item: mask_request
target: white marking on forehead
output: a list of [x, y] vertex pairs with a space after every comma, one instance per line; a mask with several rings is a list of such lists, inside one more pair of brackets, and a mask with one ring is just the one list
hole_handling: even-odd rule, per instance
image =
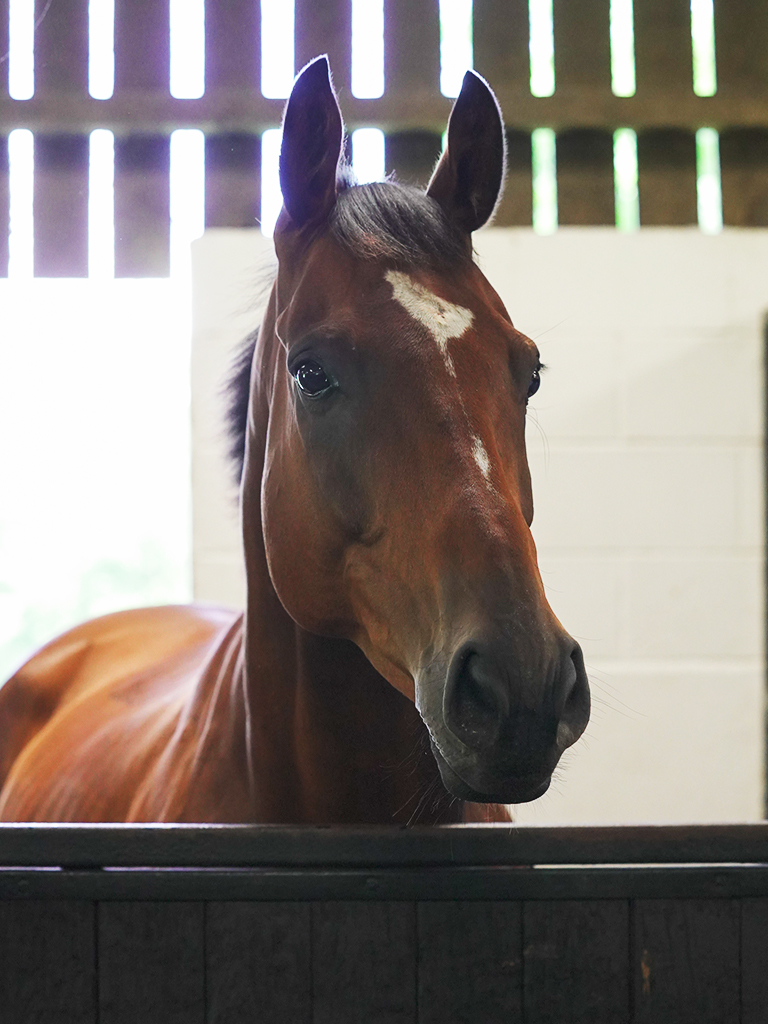
[[385, 273], [386, 280], [392, 285], [394, 298], [406, 311], [412, 317], [428, 329], [437, 343], [450, 373], [455, 376], [455, 369], [448, 348], [448, 341], [461, 337], [472, 324], [474, 316], [471, 310], [449, 302], [438, 296], [402, 272], [390, 270]]
[[490, 480], [490, 459], [481, 439], [473, 434], [473, 456], [483, 476], [487, 481]]

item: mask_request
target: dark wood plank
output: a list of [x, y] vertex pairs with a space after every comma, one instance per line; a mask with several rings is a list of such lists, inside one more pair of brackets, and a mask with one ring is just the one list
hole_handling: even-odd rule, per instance
[[161, 277], [169, 275], [170, 262], [169, 136], [133, 135], [115, 139], [114, 215], [115, 219], [115, 277]]
[[697, 193], [696, 142], [694, 133], [675, 129], [661, 129], [638, 133], [638, 187], [641, 225], [681, 225], [697, 223]]
[[168, 903], [129, 902], [98, 904], [99, 1024], [135, 1024], [140, 1021], [168, 1024], [203, 1024], [205, 1013], [204, 970], [204, 907], [202, 903]]
[[258, 89], [260, 78], [261, 30], [260, 5], [252, 0], [205, 0], [205, 73], [206, 93], [219, 90]]
[[143, 90], [168, 91], [170, 79], [169, 36], [169, 0], [115, 0], [115, 95], [124, 91]]
[[322, 4], [314, 0], [295, 0], [295, 60], [297, 72], [310, 60], [323, 53], [328, 54], [335, 88], [348, 96], [351, 85], [351, 0], [323, 0]]
[[532, 156], [531, 135], [527, 132], [507, 129], [507, 177], [503, 194], [497, 210], [494, 222], [497, 226], [530, 226], [532, 222]]
[[5, 869], [0, 872], [0, 899], [174, 900], [239, 900], [272, 901], [355, 900], [376, 902], [396, 900], [462, 900], [673, 899], [748, 898], [768, 896], [768, 868], [760, 866], [702, 867], [583, 867], [540, 869], [516, 867], [420, 867], [404, 868], [234, 868], [130, 869], [41, 871], [34, 869]]
[[49, 6], [42, 0], [37, 0], [36, 11], [38, 22], [35, 34], [35, 94], [73, 92], [85, 96], [88, 92], [88, 0], [58, 0]]
[[768, 22], [764, 0], [715, 0], [714, 7], [715, 29], [715, 47], [718, 93], [726, 97], [765, 97], [768, 93]]
[[693, 85], [690, 0], [644, 0], [634, 4], [634, 29], [637, 96], [678, 94], [684, 96], [692, 95]]
[[[408, 0], [407, 4], [392, 0], [384, 0], [385, 89], [387, 94], [418, 97], [419, 102], [429, 99], [440, 93], [440, 63], [439, 50], [440, 40], [438, 4], [433, 0]], [[450, 105], [446, 100], [446, 121]]]
[[741, 900], [741, 1024], [764, 1024], [768, 1013], [768, 898]]
[[738, 129], [724, 130], [720, 135], [721, 180], [724, 224], [746, 227], [768, 227], [768, 128]]
[[36, 277], [86, 277], [88, 272], [88, 193], [89, 141], [87, 136], [65, 135], [38, 135], [35, 140], [34, 211], [34, 271]]
[[7, 277], [8, 271], [9, 247], [9, 221], [10, 205], [8, 147], [8, 135], [0, 132], [0, 278]]
[[311, 994], [310, 907], [308, 903], [287, 902], [283, 903], [211, 902], [206, 909], [206, 978], [207, 1024], [252, 1024], [258, 1007], [258, 1024], [308, 1024], [312, 1019]]
[[442, 144], [441, 136], [436, 133], [420, 131], [388, 133], [385, 138], [385, 167], [388, 174], [394, 172], [398, 181], [423, 187], [427, 185], [441, 151]]
[[627, 1024], [629, 1004], [629, 906], [627, 901], [580, 901], [536, 902], [523, 903], [524, 1017], [526, 1024], [608, 1024]]
[[[475, 69], [497, 88], [503, 84], [518, 83], [527, 90], [529, 86], [530, 73], [529, 50], [529, 0], [473, 0], [473, 41]], [[504, 113], [514, 122], [514, 109]]]
[[635, 1024], [729, 1024], [740, 1020], [740, 983], [739, 976], [740, 908], [737, 901], [721, 900], [679, 901], [663, 900], [647, 901], [636, 901], [633, 907], [633, 1000]]
[[611, 134], [599, 130], [574, 129], [558, 133], [556, 142], [558, 221], [560, 225], [613, 225], [615, 221], [614, 198], [613, 141]]
[[416, 963], [415, 904], [402, 902], [368, 903], [316, 903], [312, 905], [312, 952], [313, 1024], [416, 1024]]
[[259, 136], [239, 133], [207, 134], [205, 141], [205, 227], [255, 227], [260, 219], [261, 144]]
[[559, 91], [588, 87], [601, 89], [610, 94], [611, 86], [609, 0], [581, 0], [577, 4], [571, 0], [553, 0], [554, 57], [555, 61], [555, 88]]
[[736, 825], [535, 827], [502, 825], [431, 827], [358, 826], [341, 828], [304, 826], [60, 824], [0, 823], [0, 866], [24, 865], [79, 867], [121, 866], [216, 867], [363, 866], [394, 867], [483, 865], [580, 864], [763, 864], [768, 863], [768, 823]]
[[96, 975], [94, 905], [88, 902], [26, 901], [22, 902], [0, 902], [0, 1020], [9, 1024], [92, 1024], [96, 1019]]
[[418, 952], [418, 1024], [501, 1024], [522, 1019], [522, 950], [521, 905], [517, 902], [457, 902], [420, 902], [417, 906]]

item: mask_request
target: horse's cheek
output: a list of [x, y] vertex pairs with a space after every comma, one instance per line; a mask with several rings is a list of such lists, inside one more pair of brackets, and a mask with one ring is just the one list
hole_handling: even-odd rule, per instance
[[322, 510], [311, 473], [290, 474], [281, 470], [266, 475], [262, 493], [262, 526], [268, 567], [272, 583], [284, 608], [298, 625], [310, 632], [327, 635], [349, 635], [347, 604], [339, 584], [338, 548], [340, 542], [332, 523]]

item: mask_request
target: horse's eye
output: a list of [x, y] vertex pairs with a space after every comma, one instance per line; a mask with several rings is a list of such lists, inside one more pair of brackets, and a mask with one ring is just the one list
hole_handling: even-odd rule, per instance
[[527, 393], [528, 398], [532, 397], [538, 390], [540, 386], [540, 372], [538, 368], [532, 373]]
[[314, 359], [306, 359], [293, 370], [293, 375], [301, 392], [308, 397], [313, 398], [319, 397], [333, 388], [334, 384], [318, 361]]

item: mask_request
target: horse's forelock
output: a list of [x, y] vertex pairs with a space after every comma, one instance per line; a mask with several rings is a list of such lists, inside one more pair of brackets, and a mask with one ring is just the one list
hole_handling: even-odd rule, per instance
[[358, 185], [342, 184], [329, 223], [332, 235], [350, 254], [358, 258], [390, 262], [400, 267], [428, 267], [435, 270], [455, 268], [471, 260], [471, 249], [466, 235], [454, 227], [438, 204], [417, 188], [389, 181]]

